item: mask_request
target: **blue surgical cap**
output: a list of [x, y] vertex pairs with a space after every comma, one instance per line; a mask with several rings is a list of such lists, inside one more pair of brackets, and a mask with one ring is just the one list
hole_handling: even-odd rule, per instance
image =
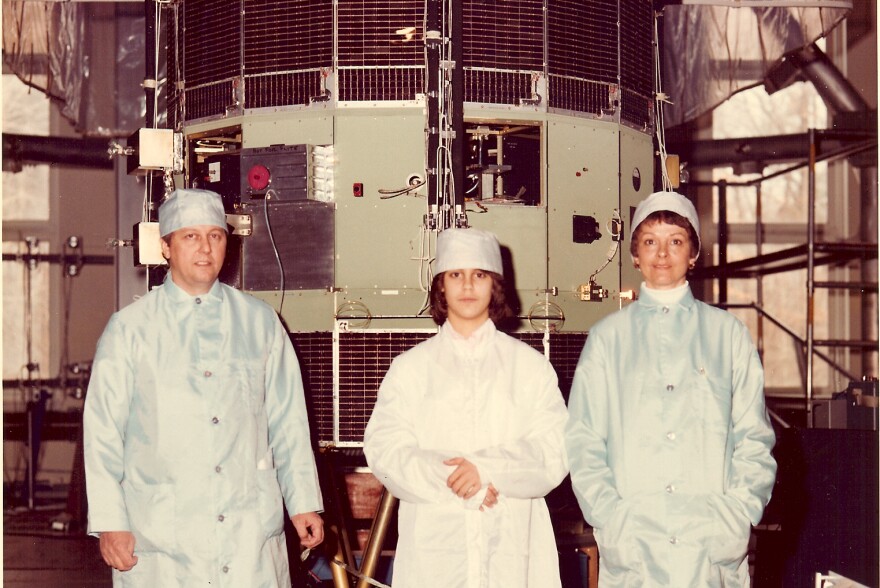
[[221, 196], [213, 191], [197, 189], [177, 189], [171, 193], [159, 208], [159, 214], [160, 236], [164, 237], [182, 228], [200, 225], [217, 226], [227, 231], [226, 218]]

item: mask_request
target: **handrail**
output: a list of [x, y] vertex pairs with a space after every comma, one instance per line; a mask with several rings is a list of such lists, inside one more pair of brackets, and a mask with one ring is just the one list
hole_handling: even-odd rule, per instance
[[[806, 347], [806, 341], [799, 336], [781, 322], [755, 303], [730, 303], [714, 305], [720, 308], [731, 309], [753, 309], [763, 317], [769, 320], [803, 347]], [[845, 376], [850, 380], [858, 380], [859, 378], [849, 372], [829, 357], [820, 351], [813, 349], [813, 354], [822, 360], [837, 372]]]

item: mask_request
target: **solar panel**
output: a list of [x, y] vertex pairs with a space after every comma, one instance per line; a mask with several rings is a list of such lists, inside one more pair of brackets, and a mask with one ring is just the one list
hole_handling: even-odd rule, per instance
[[[176, 46], [169, 49], [170, 103], [187, 121], [226, 113], [230, 110], [306, 105], [326, 93], [326, 76], [335, 76], [335, 101], [342, 104], [353, 102], [412, 101], [425, 90], [424, 0], [339, 0], [335, 7], [332, 0], [205, 0], [180, 4], [183, 15], [169, 21], [168, 37]], [[650, 125], [653, 79], [653, 9], [650, 0], [470, 0], [462, 5], [462, 65], [466, 103], [518, 106], [535, 97], [540, 84], [544, 108], [600, 116], [617, 111], [623, 120], [637, 126]]]

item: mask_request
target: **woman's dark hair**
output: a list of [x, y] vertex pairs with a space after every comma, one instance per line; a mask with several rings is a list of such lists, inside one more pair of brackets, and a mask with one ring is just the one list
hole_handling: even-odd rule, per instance
[[643, 226], [656, 222], [660, 222], [681, 227], [687, 231], [688, 237], [690, 243], [692, 256], [699, 253], [700, 245], [699, 238], [694, 228], [686, 218], [672, 211], [661, 210], [649, 214], [636, 228], [631, 238], [630, 247], [630, 252], [633, 257], [637, 257], [637, 251], [640, 234]]
[[[503, 276], [495, 272], [485, 271], [492, 279], [492, 289], [489, 307], [489, 317], [496, 325], [501, 321], [511, 317], [513, 313], [506, 299]], [[431, 315], [436, 324], [441, 325], [448, 319], [448, 308], [443, 289], [443, 276], [445, 271], [433, 277], [430, 292], [430, 309]]]

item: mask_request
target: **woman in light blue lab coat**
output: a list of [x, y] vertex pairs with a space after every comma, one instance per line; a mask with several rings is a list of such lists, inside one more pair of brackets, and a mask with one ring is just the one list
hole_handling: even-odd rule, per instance
[[507, 307], [503, 299], [501, 252], [494, 234], [474, 229], [447, 229], [438, 235], [436, 273], [431, 293], [433, 319], [442, 325], [438, 334], [396, 358], [380, 386], [379, 397], [365, 432], [364, 451], [372, 471], [399, 501], [399, 537], [393, 569], [393, 588], [559, 588], [560, 580], [555, 540], [544, 496], [561, 482], [567, 473], [562, 434], [567, 415], [554, 370], [547, 359], [529, 346], [497, 330], [493, 321], [504, 317]]
[[745, 326], [731, 314], [695, 300], [685, 277], [699, 255], [699, 221], [694, 207], [685, 197], [673, 192], [657, 192], [640, 203], [634, 215], [631, 254], [644, 279], [636, 302], [598, 322], [590, 331], [575, 373], [570, 399], [566, 441], [573, 487], [586, 520], [593, 526], [600, 553], [600, 587], [715, 587], [748, 586], [750, 582], [746, 555], [751, 525], [759, 522], [775, 481], [776, 465], [770, 453], [776, 440], [765, 409], [762, 365]]

